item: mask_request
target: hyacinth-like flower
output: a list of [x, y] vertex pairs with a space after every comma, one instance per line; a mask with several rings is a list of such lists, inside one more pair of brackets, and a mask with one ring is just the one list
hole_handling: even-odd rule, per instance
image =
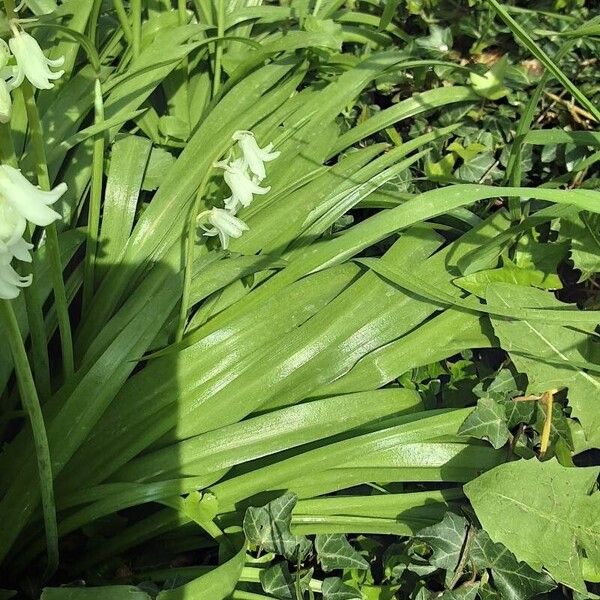
[[18, 274], [10, 264], [10, 260], [7, 255], [0, 254], [0, 299], [9, 300], [15, 299], [20, 293], [20, 289], [31, 285], [32, 281], [32, 276], [30, 275], [23, 277]]
[[25, 77], [35, 87], [39, 89], [50, 89], [54, 87], [53, 81], [58, 79], [64, 74], [64, 70], [56, 71], [52, 71], [49, 67], [56, 68], [61, 67], [64, 63], [64, 57], [53, 60], [47, 58], [37, 42], [32, 36], [25, 32], [20, 30], [11, 22], [11, 27], [13, 32], [13, 36], [9, 41], [9, 46], [17, 61], [17, 71], [15, 77], [14, 87], [20, 85]]
[[200, 222], [200, 227], [205, 231], [204, 236], [214, 236], [218, 235], [223, 249], [228, 248], [230, 238], [240, 238], [244, 231], [250, 230], [248, 225], [229, 211], [215, 207], [210, 210], [200, 214], [197, 219], [201, 220], [204, 218], [213, 226], [209, 229]]
[[9, 122], [12, 114], [12, 100], [10, 94], [12, 90], [16, 87], [14, 84], [16, 80], [15, 76], [16, 74], [14, 67], [9, 67], [8, 64], [11, 56], [9, 46], [4, 40], [0, 38], [0, 123], [5, 123]]
[[267, 194], [271, 187], [261, 187], [256, 180], [251, 179], [248, 173], [247, 166], [244, 159], [239, 158], [230, 162], [226, 161], [221, 161], [215, 164], [225, 170], [224, 179], [232, 193], [231, 197], [227, 199], [226, 204], [227, 208], [235, 212], [240, 206], [246, 207], [250, 205], [255, 194], [262, 195]]
[[31, 277], [20, 277], [10, 264], [13, 258], [27, 262], [31, 261], [30, 251], [33, 247], [22, 238], [28, 221], [40, 226], [46, 226], [60, 218], [60, 215], [48, 206], [58, 200], [67, 191], [67, 186], [63, 183], [48, 192], [43, 191], [33, 185], [23, 176], [19, 170], [7, 165], [1, 165], [0, 170], [0, 299], [12, 299], [18, 296], [20, 289], [31, 284]]
[[253, 175], [257, 178], [258, 182], [262, 181], [266, 177], [265, 162], [269, 162], [274, 160], [280, 155], [280, 151], [272, 151], [273, 147], [273, 142], [262, 148], [259, 147], [253, 133], [249, 131], [240, 130], [233, 133], [232, 138], [237, 141], [243, 154], [243, 160]]

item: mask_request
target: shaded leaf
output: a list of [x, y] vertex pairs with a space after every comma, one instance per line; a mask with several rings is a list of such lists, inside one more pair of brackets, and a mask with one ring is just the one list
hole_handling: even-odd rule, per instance
[[[260, 572], [260, 581], [264, 591], [269, 594], [271, 594], [280, 600], [297, 600], [296, 587], [296, 578], [289, 570], [287, 562], [280, 562]], [[302, 591], [307, 591], [314, 570], [312, 569], [300, 577], [300, 587]]]
[[283, 556], [290, 560], [304, 557], [310, 549], [311, 545], [308, 539], [302, 536], [296, 536], [290, 532], [292, 511], [298, 499], [295, 494], [287, 493], [262, 507], [249, 507], [246, 512], [243, 523], [244, 532], [249, 542], [269, 552], [273, 552]]
[[504, 406], [500, 404], [491, 398], [482, 398], [477, 401], [477, 406], [473, 411], [465, 420], [459, 429], [458, 434], [488, 440], [495, 449], [501, 448], [508, 441], [510, 434], [507, 424], [506, 415]]
[[556, 585], [547, 574], [536, 572], [524, 562], [519, 562], [507, 548], [501, 544], [493, 542], [485, 531], [478, 531], [471, 547], [470, 557], [477, 569], [491, 569], [494, 585], [501, 594], [504, 600], [526, 600], [544, 592], [552, 590]]
[[418, 531], [417, 537], [425, 541], [431, 549], [432, 553], [429, 562], [437, 567], [450, 571], [454, 571], [458, 564], [464, 545], [468, 524], [465, 518], [450, 512], [447, 512], [443, 520], [436, 524]]
[[332, 578], [326, 578], [323, 580], [322, 587], [323, 600], [352, 600], [356, 599], [360, 600], [363, 597], [360, 591], [346, 584], [339, 578], [334, 577]]

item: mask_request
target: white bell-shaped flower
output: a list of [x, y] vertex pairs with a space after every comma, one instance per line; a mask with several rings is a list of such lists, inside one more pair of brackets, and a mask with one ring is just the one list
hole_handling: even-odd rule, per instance
[[10, 50], [8, 45], [4, 40], [0, 38], [0, 123], [8, 123], [12, 115], [12, 101], [10, 93], [15, 86], [16, 78], [16, 68], [7, 66], [11, 56]]
[[218, 235], [223, 249], [228, 248], [230, 238], [240, 238], [244, 232], [249, 230], [248, 225], [229, 211], [215, 207], [210, 210], [200, 214], [199, 219], [205, 218], [213, 227], [207, 228], [200, 222], [200, 227], [205, 231], [204, 236], [214, 236]]
[[263, 163], [273, 161], [280, 155], [280, 151], [272, 151], [273, 147], [272, 142], [263, 148], [259, 147], [253, 133], [249, 131], [240, 130], [233, 133], [232, 138], [237, 141], [242, 152], [244, 161], [252, 173], [257, 177], [259, 182], [263, 180], [266, 176], [266, 171]]
[[248, 172], [244, 159], [239, 158], [230, 162], [222, 161], [215, 164], [225, 170], [224, 179], [231, 190], [232, 194], [227, 200], [227, 208], [235, 212], [240, 205], [246, 207], [250, 205], [253, 199], [253, 194], [264, 195], [270, 191], [271, 187], [261, 187], [258, 182], [250, 178]]
[[42, 191], [27, 180], [19, 170], [7, 165], [0, 165], [0, 224], [0, 237], [6, 244], [8, 240], [21, 238], [26, 226], [25, 219], [39, 226], [46, 226], [60, 218], [60, 215], [48, 206], [55, 202], [68, 190], [65, 183], [60, 184], [50, 191]]
[[39, 89], [50, 89], [54, 87], [53, 81], [58, 79], [64, 74], [64, 70], [56, 71], [50, 70], [50, 67], [55, 68], [61, 67], [64, 63], [64, 57], [54, 60], [48, 59], [43, 52], [36, 40], [29, 34], [13, 26], [13, 36], [9, 41], [9, 45], [16, 59], [18, 70], [14, 86], [17, 87], [22, 82], [24, 77], [28, 79], [33, 86]]
[[18, 297], [21, 288], [31, 285], [32, 280], [32, 276], [30, 275], [23, 277], [18, 274], [10, 264], [11, 256], [0, 252], [0, 299], [7, 300], [11, 300]]

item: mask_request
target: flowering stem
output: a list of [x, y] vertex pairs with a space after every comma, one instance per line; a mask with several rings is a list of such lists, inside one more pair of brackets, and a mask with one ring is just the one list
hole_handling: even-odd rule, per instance
[[131, 0], [132, 26], [132, 51], [134, 60], [139, 56], [141, 48], [141, 23], [142, 19], [141, 12], [142, 12], [141, 5], [141, 0]]
[[184, 276], [182, 296], [179, 319], [176, 334], [176, 342], [180, 341], [183, 337], [189, 309], [191, 290], [192, 271], [195, 243], [196, 222], [199, 215], [199, 211], [203, 193], [208, 182], [212, 169], [209, 168], [200, 186], [192, 207], [191, 208], [189, 221], [187, 229], [187, 243], [185, 248], [184, 261]]
[[[101, 204], [103, 185], [103, 177], [105, 142], [104, 132], [100, 132], [94, 140], [90, 201], [88, 209], [88, 221], [86, 251], [84, 264], [83, 287], [83, 308], [84, 312], [89, 308], [94, 292], [95, 266], [98, 242]], [[104, 119], [104, 110], [101, 85], [98, 78], [95, 83], [95, 123], [100, 124]]]
[[122, 0], [113, 0], [113, 5], [123, 32], [124, 37], [129, 44], [132, 44], [133, 38], [131, 27], [123, 4]]
[[48, 575], [55, 571], [58, 565], [58, 537], [51, 460], [47, 435], [40, 403], [17, 320], [12, 305], [9, 301], [0, 301], [0, 317], [5, 330], [12, 355], [22, 403], [30, 421], [36, 453], [40, 484], [47, 545], [48, 564], [47, 569]]
[[[67, 379], [73, 374], [74, 370], [73, 348], [67, 298], [64, 284], [62, 262], [56, 224], [51, 224], [46, 227], [48, 256], [55, 300], [57, 317], [61, 341], [64, 374]], [[31, 139], [31, 144], [36, 162], [38, 183], [42, 189], [49, 191], [51, 188], [47, 165], [43, 132], [35, 100], [33, 88], [29, 82], [25, 81], [21, 86], [24, 97]]]
[[[221, 66], [223, 50], [221, 40], [216, 42], [214, 73], [212, 96], [215, 97], [219, 92], [221, 80]], [[218, 0], [217, 7], [217, 35], [220, 39], [224, 36], [225, 24], [225, 5], [224, 0]]]

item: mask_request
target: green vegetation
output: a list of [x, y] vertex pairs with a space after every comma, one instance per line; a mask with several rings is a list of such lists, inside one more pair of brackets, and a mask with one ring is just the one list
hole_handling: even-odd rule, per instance
[[528, 600], [536, 597], [585, 599], [600, 593], [600, 354], [598, 340], [600, 297], [600, 9], [592, 0], [280, 0], [24, 0], [5, 0], [0, 22], [0, 248], [0, 378], [0, 597], [52, 600], [394, 600]]

